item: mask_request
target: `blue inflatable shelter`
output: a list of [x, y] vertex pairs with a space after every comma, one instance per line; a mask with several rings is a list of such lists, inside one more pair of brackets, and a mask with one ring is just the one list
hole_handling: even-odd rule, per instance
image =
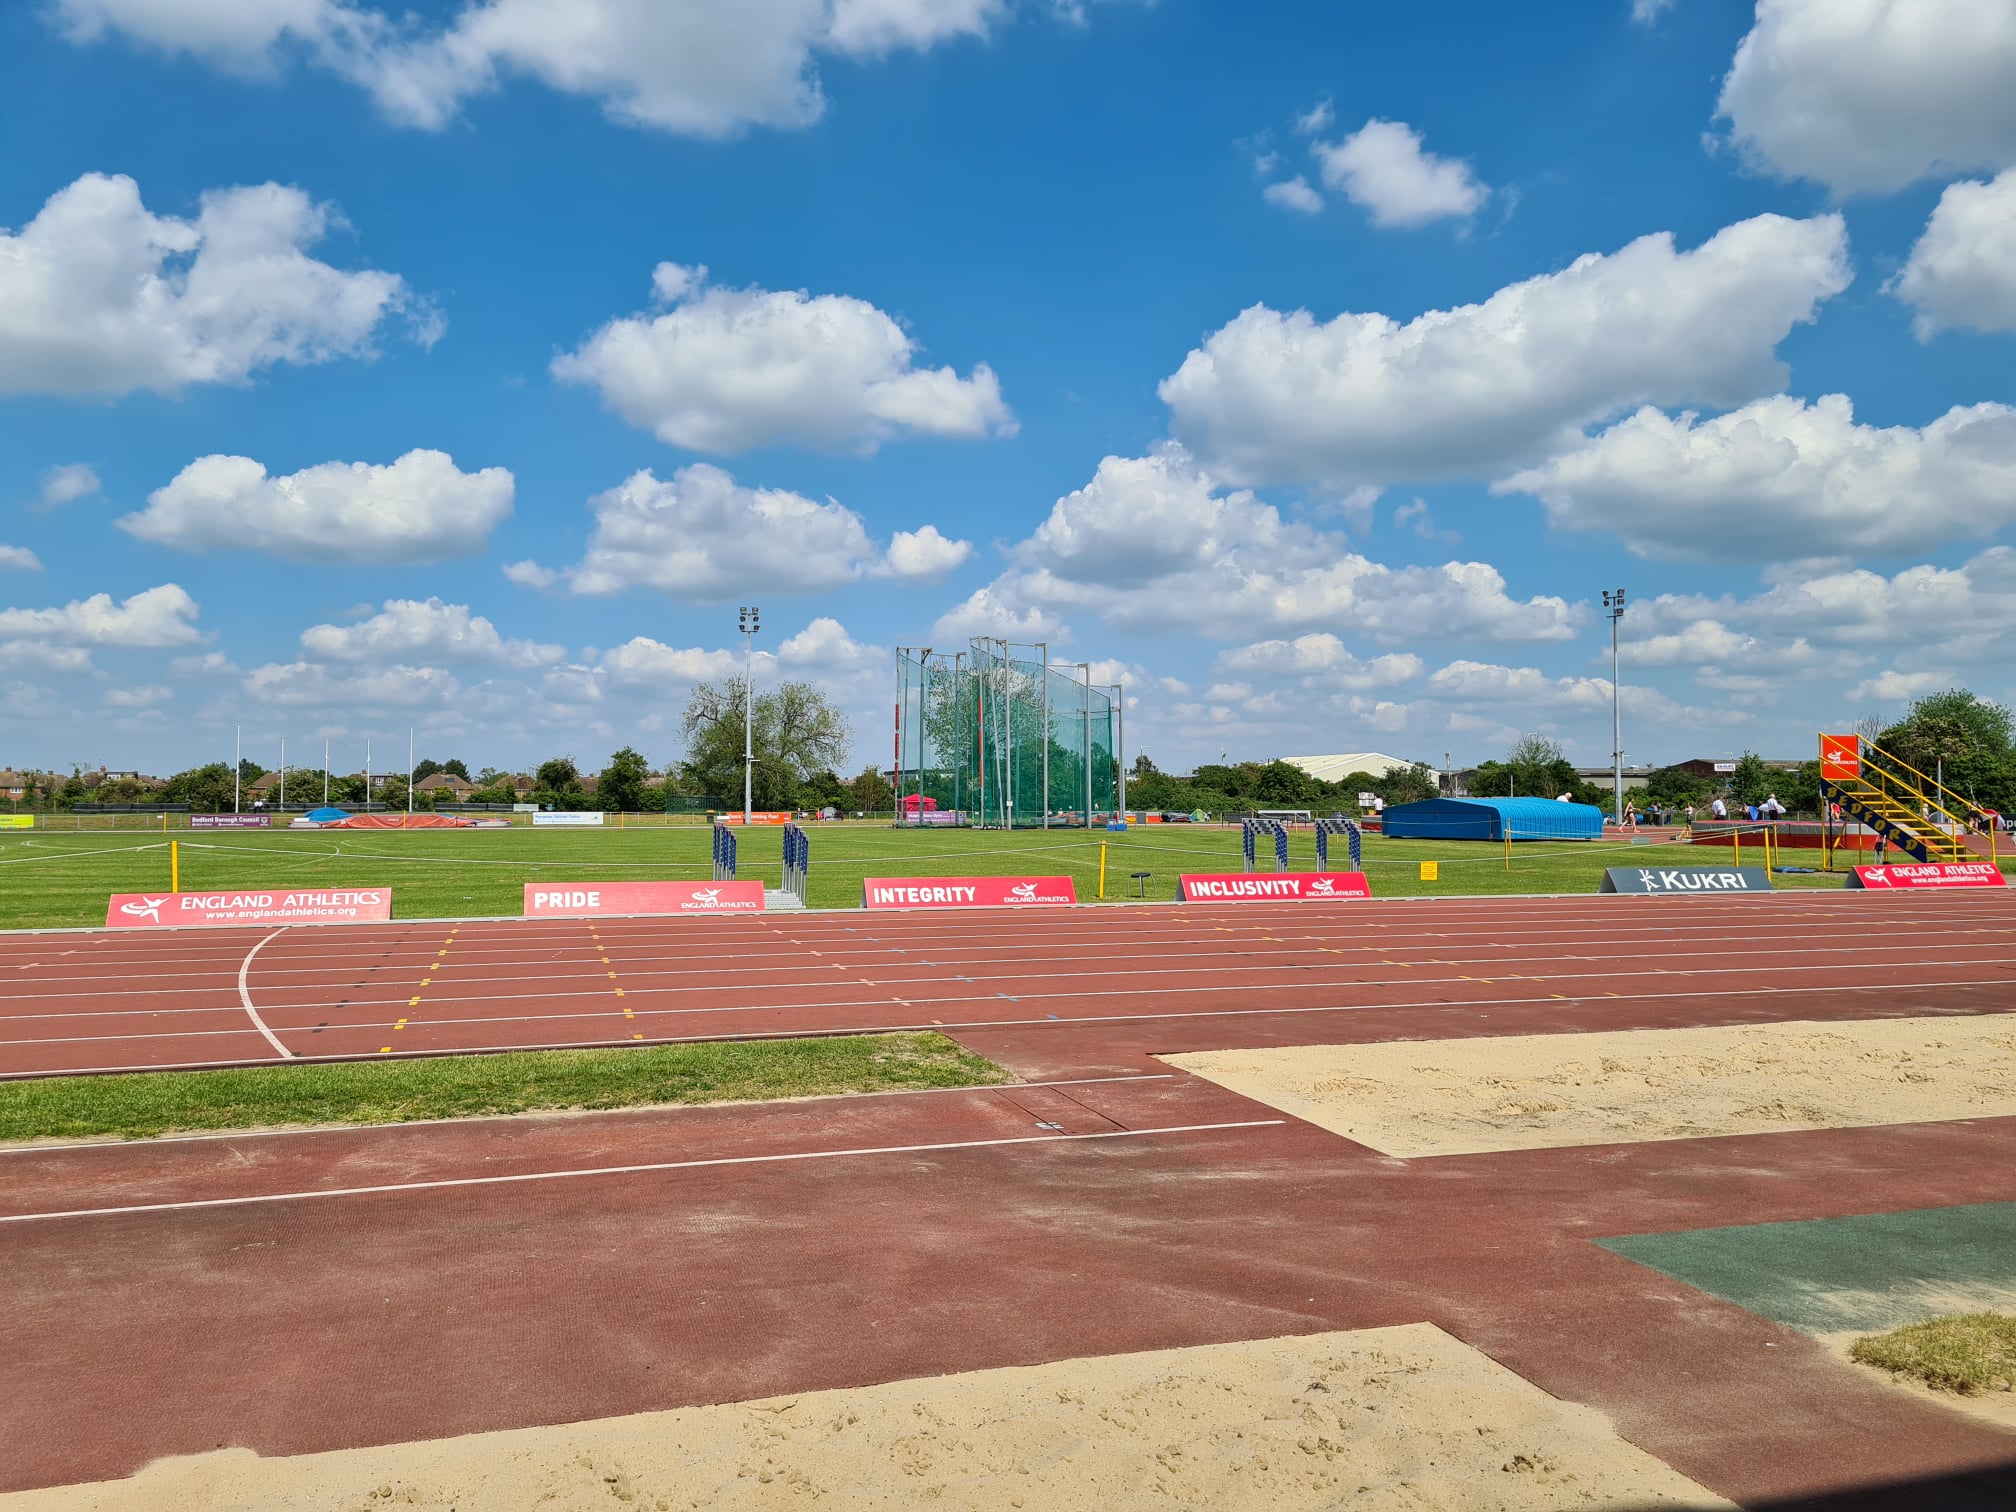
[[1386, 809], [1382, 833], [1391, 838], [1454, 840], [1592, 840], [1602, 837], [1604, 812], [1594, 806], [1536, 798], [1436, 798]]

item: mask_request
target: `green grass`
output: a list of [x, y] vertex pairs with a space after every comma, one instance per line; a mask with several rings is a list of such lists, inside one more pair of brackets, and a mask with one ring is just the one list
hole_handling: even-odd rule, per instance
[[2016, 1317], [1990, 1312], [1943, 1315], [1855, 1341], [1850, 1350], [1850, 1358], [1916, 1380], [1935, 1389], [1963, 1395], [2016, 1390]]
[[170, 1133], [288, 1126], [392, 1123], [561, 1109], [595, 1109], [758, 1100], [909, 1089], [989, 1085], [1013, 1080], [1006, 1071], [942, 1036], [924, 1033], [459, 1056], [423, 1060], [251, 1067], [208, 1071], [58, 1078], [0, 1083], [0, 1142], [105, 1136], [137, 1139]]
[[[698, 879], [710, 877], [709, 834], [704, 825], [583, 831], [246, 832], [179, 835], [184, 890], [381, 885], [393, 887], [395, 917], [518, 916], [526, 882]], [[1108, 898], [1130, 896], [1132, 871], [1151, 871], [1150, 897], [1170, 899], [1180, 872], [1239, 870], [1239, 831], [1215, 825], [1143, 827], [1119, 833], [898, 830], [880, 822], [849, 822], [812, 827], [811, 905], [818, 907], [858, 906], [865, 875], [1067, 874], [1083, 899], [1096, 898], [1101, 846], [1106, 845]], [[1376, 895], [1594, 892], [1607, 865], [1718, 865], [1733, 860], [1729, 847], [1652, 846], [1613, 842], [1517, 844], [1507, 872], [1501, 847], [1486, 843], [1389, 840], [1372, 835], [1363, 855]], [[140, 830], [85, 832], [0, 830], [0, 928], [103, 925], [108, 894], [166, 889], [169, 866], [166, 838]], [[780, 830], [756, 828], [741, 837], [741, 875], [780, 881]], [[1303, 870], [1316, 864], [1313, 837], [1297, 833], [1291, 840], [1290, 865]], [[1779, 876], [1778, 886], [1840, 887], [1838, 875]], [[1418, 862], [1439, 861], [1438, 881], [1419, 881]], [[1817, 864], [1816, 852], [1786, 852], [1791, 864]], [[1761, 853], [1745, 844], [1742, 860], [1757, 865]]]

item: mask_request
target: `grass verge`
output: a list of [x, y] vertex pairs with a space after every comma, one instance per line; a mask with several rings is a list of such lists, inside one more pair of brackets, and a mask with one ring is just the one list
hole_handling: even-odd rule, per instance
[[1936, 1389], [1963, 1395], [2016, 1390], [2016, 1317], [1992, 1312], [1943, 1315], [1855, 1341], [1850, 1350], [1850, 1359], [1889, 1370]]
[[289, 1126], [392, 1123], [549, 1110], [591, 1110], [998, 1084], [1014, 1079], [1005, 1070], [932, 1032], [458, 1056], [422, 1060], [250, 1067], [207, 1071], [57, 1078], [0, 1083], [0, 1142], [110, 1136], [141, 1140], [169, 1133]]

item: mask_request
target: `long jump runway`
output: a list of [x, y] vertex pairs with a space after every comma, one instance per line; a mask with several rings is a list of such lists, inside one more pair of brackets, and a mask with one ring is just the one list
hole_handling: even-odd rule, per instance
[[0, 1150], [0, 1490], [125, 1475], [152, 1457], [241, 1443], [272, 1455], [415, 1439], [1077, 1356], [1429, 1320], [1558, 1395], [1600, 1408], [1635, 1443], [1745, 1506], [1998, 1506], [2016, 1501], [2016, 1438], [1860, 1379], [1807, 1339], [1588, 1243], [1597, 1236], [2016, 1200], [2016, 1118], [1395, 1160], [1167, 1067], [1158, 1052], [1266, 1045], [2016, 1010], [2016, 899], [1797, 893], [1742, 899], [1516, 899], [689, 920], [485, 921], [140, 935], [58, 932], [0, 938], [0, 1075], [921, 1027], [940, 1029], [1026, 1077], [1022, 1085], [743, 1106]]

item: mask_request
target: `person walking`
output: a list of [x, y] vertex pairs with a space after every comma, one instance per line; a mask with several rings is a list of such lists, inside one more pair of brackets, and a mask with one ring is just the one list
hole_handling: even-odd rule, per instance
[[1727, 819], [1727, 808], [1725, 800], [1719, 795], [1713, 799], [1710, 810], [1712, 818], [1717, 821], [1723, 821]]

